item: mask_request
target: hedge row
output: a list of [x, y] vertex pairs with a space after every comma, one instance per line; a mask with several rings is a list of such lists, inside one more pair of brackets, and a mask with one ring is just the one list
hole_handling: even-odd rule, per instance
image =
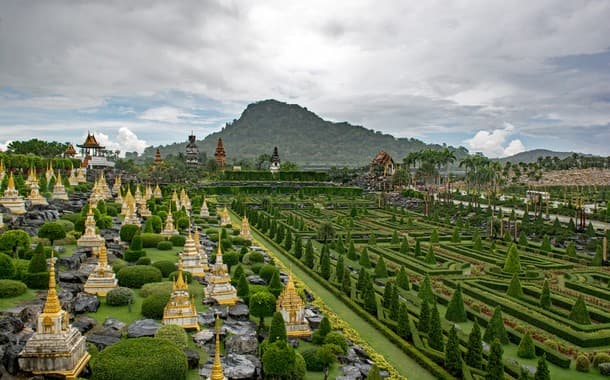
[[339, 196], [362, 196], [362, 189], [354, 187], [334, 187], [330, 186], [326, 187], [320, 186], [306, 186], [302, 187], [278, 186], [274, 187], [266, 186], [204, 186], [203, 188], [207, 194], [231, 195], [242, 194], [268, 194], [270, 190], [275, 192], [288, 194], [301, 192], [306, 195], [317, 195], [321, 194]]
[[222, 177], [223, 180], [248, 181], [271, 181], [275, 180], [286, 181], [306, 181], [325, 182], [329, 180], [329, 176], [326, 172], [312, 171], [281, 171], [275, 175], [269, 171], [225, 171]]

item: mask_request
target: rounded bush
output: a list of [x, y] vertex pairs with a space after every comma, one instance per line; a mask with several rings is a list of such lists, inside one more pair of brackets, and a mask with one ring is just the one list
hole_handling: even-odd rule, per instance
[[162, 235], [154, 233], [141, 233], [140, 236], [142, 240], [142, 244], [144, 248], [156, 248], [160, 242], [164, 241], [165, 237]]
[[7, 279], [14, 278], [16, 271], [16, 267], [11, 257], [3, 253], [0, 253], [0, 279]]
[[258, 275], [262, 278], [268, 283], [269, 283], [274, 274], [279, 271], [274, 265], [268, 264], [264, 264], [260, 269], [258, 273]]
[[147, 318], [158, 319], [163, 319], [163, 311], [170, 298], [170, 294], [154, 294], [144, 299], [142, 303], [141, 310], [142, 315]]
[[48, 289], [49, 281], [49, 272], [39, 272], [37, 273], [27, 273], [24, 278], [24, 281], [27, 286], [32, 289]]
[[576, 361], [576, 365], [575, 367], [577, 371], [582, 372], [589, 372], [590, 368], [590, 362], [587, 356], [581, 354], [577, 357]]
[[126, 224], [121, 227], [120, 232], [120, 239], [123, 241], [127, 242], [131, 242], [132, 239], [135, 235], [140, 229], [141, 228], [136, 225], [128, 224]]
[[[192, 281], [192, 277], [193, 278], [191, 273], [186, 271], [184, 271], [182, 272], [183, 278], [189, 285]], [[168, 275], [168, 279], [171, 281], [175, 281], [178, 275], [178, 271], [174, 271]]]
[[151, 263], [151, 259], [148, 257], [143, 256], [137, 259], [139, 260], [136, 261], [136, 265], [150, 265]]
[[178, 348], [183, 349], [187, 349], [187, 335], [183, 327], [177, 325], [173, 325], [163, 325], [157, 330], [155, 334], [155, 338], [166, 339], [175, 344]]
[[134, 299], [134, 293], [131, 289], [123, 287], [119, 287], [114, 289], [113, 289], [107, 293], [106, 298], [106, 304], [110, 306], [122, 306], [127, 305], [130, 301]]
[[74, 223], [68, 220], [66, 220], [60, 219], [55, 222], [60, 225], [61, 225], [66, 232], [70, 232], [74, 230], [75, 226]]
[[157, 249], [158, 249], [162, 251], [168, 251], [172, 249], [173, 247], [173, 245], [171, 241], [160, 241], [157, 245]]
[[161, 271], [157, 268], [147, 265], [136, 265], [122, 268], [117, 275], [119, 285], [121, 286], [133, 288], [141, 288], [145, 284], [155, 282], [160, 282], [162, 279]]
[[127, 249], [124, 254], [124, 259], [129, 262], [137, 262], [138, 260], [146, 255], [146, 252], [143, 250], [137, 250]]
[[249, 254], [245, 255], [243, 260], [244, 264], [263, 263], [264, 261], [264, 257], [262, 253], [254, 251], [255, 252], [250, 252]]
[[112, 267], [114, 272], [117, 273], [123, 268], [128, 266], [127, 262], [123, 260], [119, 259], [112, 261]]
[[2, 279], [0, 282], [0, 298], [6, 298], [15, 297], [20, 295], [26, 292], [27, 288], [25, 284], [19, 281], [12, 280], [6, 279]]
[[139, 338], [123, 340], [104, 349], [91, 361], [92, 375], [91, 380], [120, 380], [143, 379], [151, 380], [186, 379], [188, 369], [188, 365], [185, 353], [174, 344], [165, 339], [144, 337]]
[[174, 262], [167, 260], [161, 260], [153, 263], [152, 265], [160, 270], [163, 276], [163, 277], [167, 277], [168, 275], [176, 270], [176, 265]]
[[251, 269], [253, 273], [258, 274], [260, 270], [263, 266], [265, 264], [260, 263], [256, 263], [251, 265]]
[[302, 351], [301, 353], [305, 361], [306, 367], [308, 371], [319, 372], [323, 371], [323, 365], [319, 358], [317, 352], [317, 348], [310, 348]]
[[332, 331], [328, 333], [324, 339], [324, 344], [333, 344], [340, 348], [344, 354], [347, 352], [348, 346], [347, 342], [344, 336], [339, 332]]
[[592, 363], [594, 368], [598, 368], [600, 364], [605, 363], [610, 363], [610, 355], [604, 352], [599, 352], [601, 353], [597, 353], [594, 358]]
[[162, 282], [158, 282], [145, 284], [140, 290], [138, 294], [142, 297], [147, 297], [156, 294], [164, 294], [169, 296], [172, 291], [172, 283], [167, 281]]
[[172, 235], [169, 240], [172, 244], [173, 246], [178, 247], [183, 247], [185, 243], [186, 239], [184, 236], [180, 235]]
[[108, 204], [106, 207], [106, 214], [109, 216], [113, 217], [117, 216], [119, 212], [117, 207], [116, 206], [112, 204]]

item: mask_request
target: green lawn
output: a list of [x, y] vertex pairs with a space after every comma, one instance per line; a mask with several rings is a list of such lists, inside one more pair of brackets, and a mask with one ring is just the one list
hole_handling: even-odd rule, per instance
[[21, 295], [15, 297], [7, 298], [0, 298], [0, 310], [5, 310], [13, 308], [26, 301], [34, 300], [38, 297], [38, 293], [43, 292], [46, 296], [46, 291], [42, 291], [27, 289], [25, 293]]

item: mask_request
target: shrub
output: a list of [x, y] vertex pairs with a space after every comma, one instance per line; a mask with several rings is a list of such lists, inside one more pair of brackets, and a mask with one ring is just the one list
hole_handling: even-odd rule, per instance
[[139, 292], [139, 296], [147, 298], [146, 297], [157, 294], [164, 294], [170, 296], [172, 289], [172, 283], [166, 281], [164, 282], [158, 282], [150, 283], [143, 285]]
[[338, 332], [333, 331], [328, 333], [324, 339], [324, 344], [332, 344], [337, 346], [341, 348], [341, 349], [344, 354], [347, 352], [348, 346], [347, 342], [344, 336], [339, 332]]
[[137, 250], [127, 249], [124, 254], [124, 259], [129, 262], [137, 262], [139, 259], [144, 257], [146, 253], [144, 250]]
[[160, 242], [164, 241], [165, 237], [162, 235], [154, 233], [141, 233], [140, 236], [142, 240], [142, 247], [145, 248], [156, 248]]
[[174, 247], [183, 247], [185, 243], [186, 239], [184, 236], [180, 235], [174, 235], [170, 237], [170, 241]]
[[68, 220], [60, 219], [55, 222], [58, 224], [63, 228], [66, 233], [74, 230], [74, 223]]
[[43, 224], [38, 231], [38, 237], [43, 238], [49, 239], [52, 243], [57, 240], [63, 239], [66, 235], [66, 231], [64, 230], [63, 226], [56, 222], [48, 222]]
[[122, 306], [127, 305], [130, 301], [134, 299], [134, 293], [131, 289], [123, 287], [119, 287], [109, 291], [106, 296], [106, 304], [110, 306]]
[[[192, 281], [192, 273], [187, 271], [183, 271], [182, 274], [184, 281], [185, 281], [190, 284]], [[175, 281], [178, 275], [178, 271], [173, 271], [175, 272], [171, 272], [168, 276], [168, 279], [171, 281]]]
[[167, 277], [171, 273], [175, 271], [176, 269], [176, 265], [174, 262], [167, 260], [161, 260], [153, 263], [152, 265], [157, 268], [161, 271], [163, 277]]
[[157, 330], [155, 334], [155, 338], [166, 339], [175, 344], [179, 348], [183, 350], [187, 348], [187, 335], [183, 327], [176, 325], [169, 324], [171, 325], [163, 325]]
[[245, 255], [243, 259], [244, 264], [264, 263], [264, 257], [262, 253], [258, 252], [254, 251], [256, 252], [251, 252]]
[[0, 279], [9, 279], [14, 277], [16, 273], [16, 267], [11, 257], [3, 253], [0, 253]]
[[323, 365], [319, 358], [317, 354], [317, 348], [310, 348], [302, 351], [302, 355], [305, 361], [307, 370], [315, 372], [321, 372], [323, 369]]
[[535, 346], [531, 335], [528, 331], [521, 339], [520, 343], [519, 343], [517, 355], [521, 358], [531, 359], [535, 357]]
[[163, 319], [163, 311], [166, 305], [170, 298], [170, 294], [154, 294], [145, 298], [142, 303], [141, 310], [142, 315], [147, 318], [158, 319]]
[[140, 228], [136, 225], [126, 224], [121, 227], [120, 232], [120, 239], [123, 241], [127, 242], [131, 242], [132, 239], [139, 230]]
[[15, 297], [22, 294], [26, 292], [27, 288], [25, 284], [19, 281], [12, 280], [6, 279], [2, 279], [0, 282], [0, 298], [8, 298]]
[[274, 274], [275, 273], [280, 271], [273, 265], [269, 264], [264, 264], [260, 269], [258, 273], [258, 275], [262, 278], [268, 283], [269, 283]]
[[14, 254], [20, 249], [29, 249], [31, 240], [29, 235], [25, 231], [18, 229], [5, 231], [0, 237], [0, 251]]
[[117, 275], [119, 285], [132, 288], [141, 288], [144, 284], [154, 282], [160, 282], [162, 279], [161, 271], [156, 267], [145, 265], [136, 265], [122, 268]]
[[599, 370], [600, 374], [606, 376], [610, 376], [610, 363], [602, 363], [600, 364], [599, 365]]
[[557, 342], [557, 341], [550, 339], [546, 339], [543, 343], [543, 345], [552, 349], [553, 350], [558, 351], [559, 346]]
[[154, 380], [177, 379], [186, 379], [188, 369], [188, 365], [185, 353], [174, 344], [163, 339], [143, 337], [133, 339], [123, 340], [103, 350], [91, 361], [92, 373], [91, 380], [122, 380], [141, 379]]
[[577, 357], [576, 361], [576, 365], [575, 367], [577, 371], [582, 372], [589, 372], [590, 368], [590, 362], [586, 355], [581, 354]]
[[600, 364], [605, 363], [610, 363], [610, 355], [604, 352], [600, 352], [595, 355], [592, 363], [594, 368], [598, 368]]
[[151, 260], [149, 257], [141, 256], [143, 257], [138, 258], [136, 262], [136, 265], [149, 265], [151, 264]]
[[112, 266], [114, 272], [117, 273], [123, 268], [128, 266], [127, 262], [123, 260], [119, 259], [113, 261]]
[[252, 264], [250, 268], [251, 269], [253, 273], [258, 274], [260, 270], [263, 266], [265, 264], [259, 263], [254, 263], [256, 264]]
[[32, 289], [47, 289], [49, 284], [49, 272], [39, 272], [37, 273], [27, 273], [24, 278], [24, 281], [27, 286]]
[[34, 254], [31, 259], [28, 266], [28, 272], [31, 273], [46, 272], [48, 269], [48, 265], [46, 260], [46, 256], [44, 248], [42, 244], [38, 244], [34, 250]]
[[173, 244], [169, 241], [160, 241], [157, 245], [157, 249], [164, 251], [168, 251], [172, 249], [173, 248]]

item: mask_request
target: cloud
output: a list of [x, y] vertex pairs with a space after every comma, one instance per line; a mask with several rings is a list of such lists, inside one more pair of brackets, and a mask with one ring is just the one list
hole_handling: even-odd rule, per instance
[[189, 113], [177, 108], [173, 107], [165, 106], [160, 107], [148, 109], [142, 113], [139, 117], [140, 119], [172, 123], [175, 123], [187, 121], [190, 119], [196, 118], [196, 115]]
[[507, 143], [508, 138], [515, 133], [515, 127], [511, 124], [505, 122], [505, 127], [501, 129], [496, 129], [489, 131], [483, 130], [479, 131], [471, 138], [464, 141], [469, 149], [474, 152], [480, 152], [489, 157], [503, 157], [516, 154], [525, 150], [523, 143], [518, 139], [513, 139]]
[[0, 142], [0, 151], [5, 152], [7, 150], [8, 146], [12, 141], [13, 140], [6, 140], [5, 144]]
[[113, 141], [107, 134], [101, 132], [95, 133], [96, 138], [100, 144], [110, 150], [120, 150], [120, 156], [124, 156], [126, 152], [137, 152], [141, 154], [147, 146], [146, 141], [139, 139], [136, 134], [126, 127], [120, 127], [116, 137]]

